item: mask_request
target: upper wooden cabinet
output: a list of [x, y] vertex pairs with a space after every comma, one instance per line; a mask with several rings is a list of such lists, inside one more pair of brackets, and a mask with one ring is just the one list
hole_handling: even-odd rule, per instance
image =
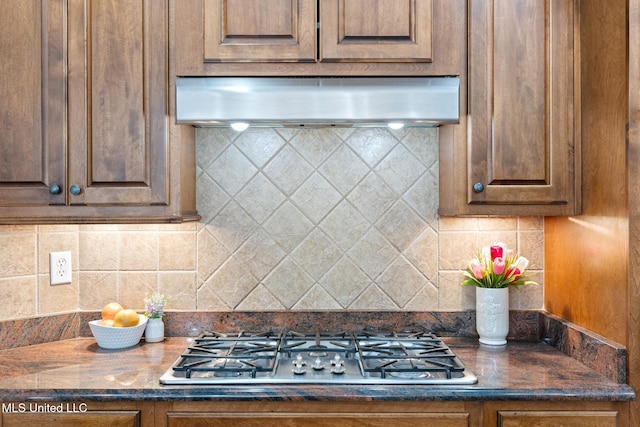
[[576, 104], [577, 56], [574, 46], [574, 2], [563, 0], [470, 0], [469, 71], [468, 121], [466, 141], [458, 137], [455, 150], [443, 145], [441, 155], [441, 214], [567, 215], [580, 213], [580, 153], [576, 130], [578, 120]]
[[432, 35], [434, 29], [432, 0], [320, 0], [320, 49], [319, 60], [324, 61], [352, 61], [375, 62], [385, 61], [412, 62], [433, 62]]
[[179, 0], [171, 2], [175, 41], [176, 69], [177, 75], [214, 75], [222, 73], [237, 75], [261, 74], [282, 75], [331, 75], [360, 74], [459, 75], [464, 73], [466, 42], [466, 1], [460, 0]]
[[203, 61], [208, 62], [233, 61], [314, 61], [316, 54], [316, 0], [202, 0], [202, 14], [204, 37]]
[[21, 2], [0, 2], [0, 50], [2, 57], [0, 64], [0, 151], [0, 206], [21, 204], [44, 205], [63, 202], [63, 196], [49, 193], [49, 184], [64, 182], [65, 169], [63, 158], [65, 151], [67, 134], [65, 101], [66, 93], [66, 82], [65, 9], [63, 0], [44, 2], [32, 0]]
[[172, 194], [172, 186], [179, 185], [183, 164], [171, 159], [168, 62], [168, 9], [165, 2], [130, 0], [111, 2], [76, 0], [4, 2], [0, 5], [0, 40], [3, 59], [0, 69], [0, 96], [6, 100], [0, 107], [0, 122], [6, 130], [0, 133], [0, 223], [21, 222], [90, 222], [102, 220], [133, 222], [180, 221], [184, 212], [195, 213], [181, 201], [179, 188]]

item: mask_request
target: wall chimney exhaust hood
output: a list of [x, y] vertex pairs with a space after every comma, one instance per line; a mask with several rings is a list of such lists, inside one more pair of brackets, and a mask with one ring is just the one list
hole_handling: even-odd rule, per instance
[[241, 123], [256, 126], [280, 127], [285, 126], [386, 126], [390, 124], [397, 126], [431, 126], [459, 122], [459, 89], [460, 81], [458, 77], [301, 77], [297, 78], [259, 77], [182, 77], [176, 79], [176, 123], [215, 127]]

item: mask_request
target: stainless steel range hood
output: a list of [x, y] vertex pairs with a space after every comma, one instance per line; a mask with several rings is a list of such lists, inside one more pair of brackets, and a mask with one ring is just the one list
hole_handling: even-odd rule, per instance
[[459, 77], [353, 77], [335, 78], [315, 77], [311, 78], [245, 77], [183, 77], [176, 80], [176, 110], [177, 123], [201, 126], [227, 126], [233, 123], [243, 122], [255, 126], [381, 126], [393, 122], [413, 126], [429, 126], [459, 122]]

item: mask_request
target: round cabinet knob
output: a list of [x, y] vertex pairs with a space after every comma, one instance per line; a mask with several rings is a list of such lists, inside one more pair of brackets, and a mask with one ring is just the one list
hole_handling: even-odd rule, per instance
[[70, 188], [70, 193], [73, 195], [79, 195], [81, 191], [80, 187], [77, 185], [72, 185]]
[[478, 182], [473, 185], [473, 190], [475, 193], [479, 193], [483, 192], [484, 188], [484, 185], [480, 182]]
[[54, 184], [50, 186], [49, 189], [50, 194], [60, 194], [61, 190], [60, 186], [56, 184]]

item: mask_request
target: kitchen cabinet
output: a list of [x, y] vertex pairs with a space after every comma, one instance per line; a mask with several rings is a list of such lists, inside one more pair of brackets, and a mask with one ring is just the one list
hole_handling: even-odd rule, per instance
[[313, 403], [253, 402], [248, 403], [228, 402], [216, 409], [209, 403], [195, 403], [177, 402], [157, 405], [156, 410], [156, 426], [183, 427], [195, 425], [217, 427], [232, 425], [240, 427], [259, 426], [302, 426], [306, 427], [327, 426], [352, 426], [387, 427], [391, 425], [401, 427], [425, 425], [437, 427], [467, 427], [479, 425], [479, 404], [474, 402], [467, 403], [459, 402], [386, 402], [382, 404], [334, 402]]
[[30, 402], [3, 403], [2, 427], [19, 427], [27, 425], [33, 427], [57, 425], [72, 426], [94, 426], [149, 427], [153, 426], [153, 402], [88, 403], [80, 402], [39, 402]]
[[464, 54], [466, 46], [466, 2], [457, 0], [181, 0], [171, 2], [172, 20], [175, 24], [176, 75], [183, 75], [329, 75], [363, 74], [458, 75], [464, 73]]
[[572, 427], [576, 426], [589, 427], [629, 427], [628, 412], [628, 402], [569, 402], [514, 401], [490, 402], [423, 402], [401, 401], [373, 402], [276, 402], [270, 401], [238, 402], [226, 402], [222, 405], [213, 405], [209, 402], [176, 402], [157, 402], [155, 409], [156, 426], [178, 427], [194, 425], [207, 426], [280, 426], [284, 425], [307, 426], [369, 426], [374, 427], [427, 425], [437, 427]]
[[[260, 62], [279, 61], [336, 61], [347, 60], [377, 62], [381, 60], [416, 61], [431, 61], [432, 0], [322, 0], [318, 3], [314, 0], [204, 0], [202, 7], [204, 38], [204, 62], [231, 61], [256, 61]], [[319, 50], [316, 34], [319, 33]]]
[[440, 200], [441, 214], [563, 215], [580, 213], [580, 171], [579, 110], [576, 106], [579, 93], [574, 84], [579, 83], [577, 48], [574, 44], [575, 2], [560, 0], [469, 0], [468, 94], [466, 135], [446, 133], [441, 143], [441, 183]]
[[557, 402], [553, 403], [541, 402], [489, 402], [484, 405], [483, 415], [484, 419], [483, 427], [528, 427], [532, 426], [539, 427], [629, 427], [627, 404], [612, 402]]
[[191, 149], [180, 143], [180, 131], [174, 130], [169, 120], [168, 35], [168, 12], [166, 2], [127, 0], [112, 2], [90, 2], [85, 0], [2, 2], [0, 17], [4, 60], [0, 70], [0, 96], [11, 101], [0, 106], [0, 120], [8, 131], [0, 133], [0, 223], [41, 222], [92, 222], [106, 220], [114, 222], [151, 222], [180, 221], [189, 216], [195, 218], [194, 199], [188, 190], [181, 196], [181, 178], [187, 176], [195, 161], [184, 154]]

